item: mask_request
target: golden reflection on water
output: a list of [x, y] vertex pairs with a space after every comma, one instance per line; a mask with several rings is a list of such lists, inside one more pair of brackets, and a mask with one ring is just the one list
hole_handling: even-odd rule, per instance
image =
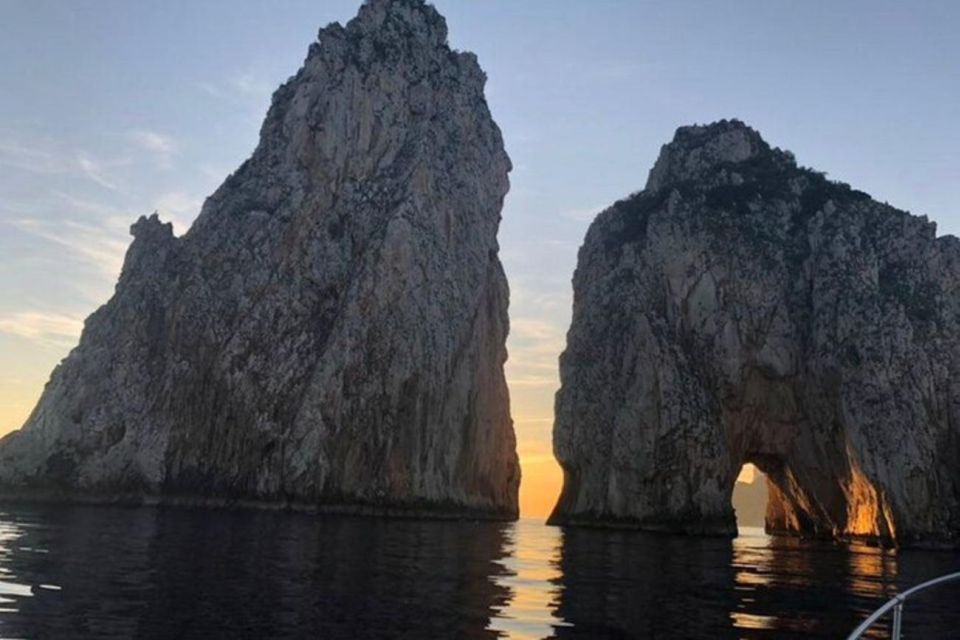
[[559, 561], [561, 540], [559, 528], [545, 526], [541, 521], [534, 519], [521, 519], [508, 529], [504, 557], [498, 563], [502, 570], [495, 578], [495, 584], [508, 590], [509, 598], [503, 606], [496, 609], [489, 628], [504, 637], [516, 640], [537, 640], [551, 636], [556, 626], [565, 626], [564, 622], [553, 615], [557, 605], [558, 591], [556, 584], [560, 577]]
[[[735, 589], [738, 595], [737, 608], [730, 613], [734, 627], [740, 629], [761, 629], [807, 633], [816, 631], [823, 618], [836, 614], [827, 610], [822, 612], [819, 621], [812, 616], [798, 615], [798, 611], [762, 612], [764, 595], [780, 591], [793, 591], [798, 593], [823, 587], [825, 580], [838, 579], [845, 598], [868, 601], [866, 606], [853, 606], [849, 613], [855, 621], [867, 616], [876, 606], [896, 594], [897, 557], [895, 552], [861, 544], [842, 545], [801, 540], [790, 537], [771, 537], [759, 528], [743, 527], [734, 543]], [[866, 637], [886, 638], [888, 633], [884, 629], [874, 629]], [[830, 583], [829, 587], [836, 588], [838, 584]]]
[[[773, 560], [769, 545], [771, 539], [761, 529], [752, 527], [741, 527], [739, 536], [733, 542], [735, 577], [734, 591], [738, 594], [736, 608], [729, 613], [734, 628], [749, 630], [775, 630], [784, 628], [783, 620], [777, 615], [763, 614], [755, 612], [758, 603], [757, 590], [771, 588], [779, 577], [783, 579], [783, 575], [775, 576], [770, 564]], [[787, 580], [796, 581], [792, 576], [802, 572], [802, 567], [790, 567]], [[798, 632], [803, 629], [791, 629]]]
[[[79, 508], [5, 518], [0, 512], [0, 638], [25, 628], [17, 637], [71, 637], [61, 631], [91, 620], [121, 631], [112, 637], [133, 637], [140, 627], [161, 638], [178, 625], [194, 624], [192, 637], [203, 637], [200, 624], [255, 623], [281, 637], [303, 637], [309, 629], [324, 631], [316, 637], [362, 639], [387, 637], [401, 625], [409, 637], [510, 638], [520, 640], [548, 638], [600, 640], [608, 638], [841, 638], [899, 589], [960, 567], [960, 555], [943, 552], [892, 552], [861, 545], [842, 545], [766, 535], [759, 529], [742, 529], [738, 539], [669, 536], [619, 530], [561, 529], [528, 518], [512, 524], [336, 518], [323, 519], [281, 514], [92, 509]], [[910, 637], [949, 637], [960, 625], [953, 592], [938, 602], [909, 604]], [[156, 604], [177, 595], [166, 610]], [[882, 627], [868, 637], [889, 637]]]
[[[849, 549], [847, 590], [852, 594], [866, 598], [885, 601], [897, 594], [896, 581], [898, 574], [897, 556], [895, 551], [876, 548], [861, 544], [851, 544]], [[885, 625], [876, 625], [865, 634], [864, 638], [888, 638], [889, 634]], [[857, 610], [862, 618], [867, 616], [876, 608], [862, 607]]]
[[896, 592], [894, 585], [897, 575], [897, 561], [896, 552], [891, 550], [884, 550], [860, 544], [854, 544], [850, 546], [848, 582], [848, 588], [850, 592], [864, 597], [888, 599], [894, 596]]
[[[672, 613], [663, 613], [673, 605], [669, 599], [687, 594], [690, 618], [681, 622], [698, 637], [727, 637], [834, 637], [839, 629], [848, 630], [896, 591], [897, 554], [865, 545], [839, 545], [766, 535], [761, 528], [744, 527], [733, 542], [692, 538], [646, 537], [642, 534], [592, 532], [571, 534], [534, 520], [522, 520], [507, 529], [504, 555], [498, 562], [499, 572], [491, 579], [509, 595], [493, 613], [489, 628], [501, 637], [524, 640], [556, 637], [566, 627], [571, 637], [582, 637], [575, 632], [589, 624], [607, 624], [626, 633], [626, 637], [657, 637], [656, 624], [646, 629], [638, 627], [646, 618], [677, 622]], [[882, 627], [867, 637], [888, 637]], [[821, 595], [825, 589], [835, 590], [837, 598]], [[726, 617], [727, 623], [716, 623], [715, 613]], [[577, 535], [573, 547], [564, 535]], [[709, 594], [708, 599], [698, 600], [697, 592]], [[584, 611], [597, 619], [583, 620]]]

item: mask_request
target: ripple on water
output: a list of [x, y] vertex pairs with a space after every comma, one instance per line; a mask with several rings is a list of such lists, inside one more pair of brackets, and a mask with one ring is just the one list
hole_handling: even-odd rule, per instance
[[519, 640], [531, 640], [552, 637], [556, 628], [568, 626], [565, 622], [554, 615], [558, 590], [556, 584], [560, 574], [557, 565], [560, 541], [560, 529], [545, 526], [538, 520], [522, 519], [509, 527], [506, 540], [505, 557], [498, 563], [504, 570], [494, 577], [496, 584], [507, 589], [510, 595], [505, 605], [496, 609], [489, 628], [504, 637]]
[[[0, 637], [130, 638], [304, 637], [343, 638], [544, 638], [602, 640], [606, 638], [838, 638], [849, 632], [863, 617], [898, 590], [960, 567], [957, 553], [892, 552], [856, 545], [837, 545], [767, 536], [760, 530], [746, 530], [735, 540], [643, 534], [638, 532], [554, 528], [528, 518], [512, 524], [319, 517], [280, 513], [63, 507], [0, 512]], [[956, 589], [909, 605], [905, 625], [910, 637], [955, 637], [960, 624]]]

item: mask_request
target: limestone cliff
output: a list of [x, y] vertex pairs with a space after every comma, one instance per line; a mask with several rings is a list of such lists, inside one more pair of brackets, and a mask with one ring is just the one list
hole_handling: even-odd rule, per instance
[[551, 520], [556, 523], [615, 525], [689, 532], [734, 534], [731, 492], [742, 464], [752, 462], [767, 475], [771, 492], [766, 521], [769, 530], [838, 537], [861, 536], [902, 544], [956, 544], [960, 525], [960, 243], [955, 237], [937, 237], [934, 223], [872, 200], [870, 196], [797, 165], [791, 154], [768, 146], [754, 130], [735, 120], [682, 128], [662, 150], [644, 190], [602, 211], [588, 231], [574, 279], [574, 315], [561, 365], [562, 386], [556, 398], [555, 451], [565, 473], [564, 490]]
[[511, 165], [483, 94], [485, 77], [473, 55], [450, 50], [444, 18], [421, 0], [369, 0], [345, 27], [335, 23], [321, 30], [300, 71], [275, 92], [254, 153], [206, 202], [193, 227], [181, 238], [154, 216], [138, 220], [114, 297], [87, 320], [79, 346], [58, 366], [26, 425], [0, 443], [0, 482], [4, 495], [201, 502], [254, 501], [350, 509], [407, 510], [516, 516], [519, 471], [504, 375], [508, 291], [495, 240]]

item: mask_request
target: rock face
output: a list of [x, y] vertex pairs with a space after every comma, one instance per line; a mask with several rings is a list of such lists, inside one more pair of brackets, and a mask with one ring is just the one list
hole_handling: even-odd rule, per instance
[[250, 500], [331, 508], [430, 511], [515, 517], [519, 470], [504, 374], [508, 289], [498, 255], [497, 232], [511, 165], [483, 94], [485, 77], [473, 55], [450, 50], [444, 18], [420, 0], [370, 0], [345, 27], [335, 23], [321, 30], [300, 71], [276, 91], [253, 155], [208, 199], [190, 231], [180, 238], [154, 216], [138, 220], [114, 297], [87, 320], [79, 346], [56, 369], [28, 423], [0, 443], [0, 483], [5, 494], [205, 502]]
[[552, 523], [614, 525], [698, 533], [735, 534], [730, 495], [742, 464], [752, 462], [768, 476], [770, 496], [765, 526], [774, 531], [837, 537], [861, 536], [901, 544], [957, 544], [960, 525], [960, 243], [955, 237], [936, 237], [935, 225], [798, 166], [790, 153], [769, 147], [754, 130], [735, 120], [683, 128], [662, 151], [644, 190], [601, 212], [587, 233], [574, 279], [574, 315], [561, 365], [562, 386], [556, 398], [555, 451], [566, 474]]

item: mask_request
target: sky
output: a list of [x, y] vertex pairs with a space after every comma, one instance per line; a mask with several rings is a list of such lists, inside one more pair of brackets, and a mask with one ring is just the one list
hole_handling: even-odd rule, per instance
[[[476, 52], [488, 76], [487, 98], [514, 164], [499, 237], [511, 291], [508, 377], [522, 463], [521, 511], [524, 516], [546, 516], [556, 498], [561, 478], [550, 447], [557, 365], [571, 313], [571, 279], [579, 246], [593, 215], [616, 200], [642, 188], [659, 149], [678, 126], [736, 116], [760, 131], [769, 143], [793, 151], [799, 161], [896, 206], [936, 220], [940, 233], [960, 234], [960, 2], [868, 0], [792, 2], [763, 0], [699, 1], [436, 0], [435, 5], [447, 17], [452, 47]], [[205, 197], [252, 152], [273, 89], [298, 69], [319, 27], [354, 16], [360, 0], [0, 0], [0, 227], [0, 434], [21, 426], [53, 368], [75, 345], [85, 317], [110, 297], [129, 238], [129, 224], [155, 209], [182, 234], [196, 215]]]

